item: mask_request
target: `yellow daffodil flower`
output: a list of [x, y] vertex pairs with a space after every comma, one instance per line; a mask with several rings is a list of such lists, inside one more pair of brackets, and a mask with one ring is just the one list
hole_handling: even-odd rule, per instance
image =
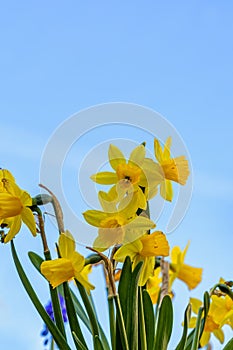
[[15, 237], [15, 236], [19, 231], [21, 227], [22, 221], [26, 224], [33, 235], [36, 236], [36, 225], [34, 217], [32, 211], [28, 207], [32, 205], [32, 199], [29, 194], [25, 191], [20, 189], [16, 184], [13, 177], [9, 171], [0, 169], [0, 223], [0, 224], [9, 227], [9, 230], [7, 234], [4, 239], [4, 243], [8, 242]]
[[[211, 302], [209, 311], [207, 317], [203, 333], [201, 337], [200, 342], [201, 347], [205, 346], [209, 343], [212, 332], [213, 333], [215, 337], [219, 340], [221, 344], [224, 342], [224, 334], [221, 328], [222, 327], [220, 323], [216, 321], [216, 316], [218, 319], [218, 312], [220, 311], [216, 302], [218, 298], [217, 296], [211, 296]], [[192, 311], [196, 314], [198, 314], [198, 309], [202, 306], [202, 302], [199, 300], [195, 298], [190, 298], [190, 302], [192, 306]], [[197, 317], [191, 317], [189, 325], [189, 328], [194, 328], [196, 324]]]
[[171, 144], [171, 137], [169, 137], [166, 142], [163, 150], [158, 140], [156, 138], [154, 141], [154, 148], [155, 156], [161, 168], [161, 175], [163, 176], [163, 180], [160, 185], [160, 193], [162, 197], [166, 200], [171, 201], [173, 197], [172, 181], [176, 182], [184, 186], [190, 173], [187, 159], [183, 156], [178, 157], [174, 158], [171, 158], [170, 150]]
[[139, 262], [143, 260], [143, 265], [141, 271], [139, 281], [139, 286], [143, 286], [147, 281], [153, 274], [155, 263], [155, 256], [169, 256], [169, 246], [165, 235], [160, 231], [156, 231], [151, 234], [145, 234], [140, 238], [131, 243], [127, 244], [121, 246], [114, 255], [114, 259], [119, 262], [124, 262], [126, 256], [130, 256], [132, 263], [133, 270]]
[[202, 273], [203, 269], [190, 266], [184, 263], [185, 257], [189, 246], [189, 242], [182, 253], [181, 249], [177, 246], [173, 247], [172, 251], [171, 252], [171, 258], [169, 278], [169, 286], [170, 292], [173, 283], [176, 278], [180, 279], [181, 280], [185, 283], [186, 283], [189, 289], [189, 290], [193, 289], [201, 282], [202, 278]]
[[91, 176], [91, 179], [99, 184], [112, 185], [120, 184], [122, 188], [127, 193], [137, 190], [140, 199], [139, 204], [139, 208], [146, 209], [147, 203], [146, 204], [147, 199], [145, 195], [142, 190], [143, 187], [148, 193], [148, 187], [155, 187], [155, 183], [159, 182], [155, 175], [157, 168], [153, 167], [154, 162], [151, 160], [145, 158], [145, 147], [142, 145], [137, 146], [131, 153], [128, 162], [126, 160], [123, 154], [120, 149], [113, 145], [110, 145], [108, 153], [109, 159], [110, 164], [114, 171], [115, 172], [101, 172]]
[[[212, 295], [212, 297], [211, 297], [214, 301], [212, 308], [212, 309], [215, 314], [215, 321], [221, 324], [221, 326], [225, 324], [229, 325], [233, 330], [233, 301], [229, 296], [225, 294], [226, 295], [219, 295], [221, 296], [216, 295]], [[225, 280], [221, 278], [220, 277], [219, 283], [224, 284], [225, 284]]]
[[94, 248], [99, 251], [103, 251], [114, 245], [131, 242], [140, 237], [155, 226], [154, 222], [147, 218], [142, 216], [137, 216], [136, 213], [138, 206], [139, 199], [138, 195], [139, 191], [135, 191], [132, 195], [132, 198], [130, 195], [123, 198], [117, 207], [116, 202], [109, 200], [112, 198], [106, 193], [100, 190], [99, 195], [99, 199], [104, 211], [94, 210], [89, 210], [83, 213], [85, 219], [89, 224], [99, 228], [98, 235], [93, 244]]
[[94, 289], [94, 287], [88, 280], [88, 275], [91, 271], [91, 265], [85, 266], [85, 259], [82, 255], [75, 251], [75, 242], [73, 237], [69, 231], [67, 231], [59, 236], [59, 243], [58, 245], [61, 258], [53, 260], [45, 261], [41, 264], [41, 272], [55, 289], [59, 285], [74, 278], [82, 284], [90, 294], [90, 290]]

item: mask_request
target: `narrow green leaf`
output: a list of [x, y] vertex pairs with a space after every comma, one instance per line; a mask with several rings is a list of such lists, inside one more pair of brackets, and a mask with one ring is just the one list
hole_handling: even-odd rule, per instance
[[87, 349], [79, 339], [74, 331], [73, 330], [72, 334], [76, 347], [80, 350], [85, 350]]
[[[204, 298], [203, 308], [204, 312], [204, 316], [201, 321], [200, 323], [200, 327], [199, 338], [200, 339], [204, 330], [205, 324], [207, 317], [209, 309], [210, 303], [210, 297], [208, 292], [205, 292], [204, 295], [203, 300]], [[193, 342], [195, 331], [195, 329], [193, 329], [188, 336], [185, 347], [185, 350], [191, 350], [191, 349]]]
[[165, 295], [163, 299], [161, 305], [159, 309], [157, 326], [156, 333], [155, 337], [154, 350], [166, 350], [169, 342], [172, 330], [173, 320], [173, 309], [171, 299], [169, 295]]
[[147, 350], [153, 350], [153, 347], [155, 335], [155, 321], [154, 310], [152, 302], [149, 293], [146, 291], [148, 290], [143, 290], [142, 296], [143, 298], [144, 315], [145, 323], [146, 336], [147, 344]]
[[[74, 290], [70, 289], [76, 313], [80, 318], [89, 331], [91, 333], [92, 333], [92, 329], [90, 321], [86, 313], [76, 295], [73, 291]], [[104, 349], [106, 350], [110, 350], [109, 344], [104, 332], [100, 324], [98, 323], [99, 325], [100, 337], [104, 346]]]
[[40, 267], [42, 263], [44, 260], [43, 258], [36, 253], [31, 251], [27, 253], [29, 254], [28, 255], [31, 261], [34, 266], [38, 271], [41, 275]]
[[43, 306], [37, 296], [26, 275], [21, 264], [17, 255], [13, 241], [11, 241], [11, 250], [13, 258], [18, 274], [25, 289], [28, 295], [35, 307], [41, 317], [47, 326], [59, 348], [66, 350], [71, 350], [64, 337], [57, 327], [53, 322], [45, 310]]
[[[86, 344], [84, 336], [83, 336], [75, 310], [69, 286], [67, 282], [63, 283], [64, 294], [66, 306], [66, 309], [70, 327], [72, 334], [75, 333], [80, 342], [86, 350], [88, 350], [88, 348]], [[79, 349], [79, 347], [76, 348]], [[75, 341], [76, 337], [74, 340]]]
[[[129, 347], [127, 336], [126, 329], [122, 312], [121, 305], [119, 297], [119, 295], [114, 295], [113, 297], [115, 304], [116, 310], [116, 314], [117, 324], [119, 329], [119, 333], [121, 338], [122, 349], [125, 350], [132, 350]], [[117, 346], [117, 350], [121, 350], [118, 348]]]
[[198, 350], [199, 344], [200, 335], [201, 323], [202, 315], [204, 308], [202, 307], [200, 307], [198, 312], [196, 324], [193, 337], [192, 345], [191, 350]]
[[233, 338], [231, 338], [231, 340], [227, 343], [223, 349], [224, 350], [232, 350], [233, 348]]
[[92, 303], [90, 301], [88, 297], [88, 295], [85, 288], [83, 286], [76, 278], [75, 281], [78, 288], [79, 292], [85, 306], [90, 322], [92, 330], [93, 338], [96, 334], [97, 335], [99, 336], [99, 332], [98, 321], [95, 314]]
[[186, 343], [188, 331], [188, 328], [191, 315], [191, 304], [188, 304], [188, 306], [186, 308], [184, 316], [184, 320], [183, 331], [181, 339], [175, 350], [184, 350]]
[[[131, 283], [132, 273], [132, 265], [131, 261], [129, 257], [126, 257], [126, 258], [123, 265], [120, 278], [118, 287], [118, 291], [120, 302], [124, 323], [126, 326], [127, 317], [128, 299], [129, 287]], [[118, 322], [118, 318], [116, 321], [116, 349], [119, 350], [124, 350], [122, 346], [121, 339], [120, 331]]]
[[138, 301], [138, 311], [139, 309], [138, 315], [139, 333], [139, 346], [140, 350], [147, 350], [147, 339], [146, 332], [145, 319], [145, 315], [143, 301], [142, 292], [143, 294], [142, 287], [138, 287], [138, 294], [139, 292]]
[[104, 348], [100, 338], [98, 338], [100, 337], [96, 335], [94, 338], [94, 350], [104, 350]]
[[122, 311], [123, 316], [126, 323], [126, 318], [128, 306], [128, 296], [129, 286], [131, 285], [132, 271], [132, 264], [130, 258], [127, 256], [123, 265], [119, 282], [118, 288], [118, 292], [120, 300]]
[[114, 305], [113, 298], [112, 296], [109, 296], [108, 299], [109, 318], [110, 329], [110, 333], [111, 341], [112, 350], [116, 350], [116, 321]]
[[75, 310], [77, 314], [85, 325], [90, 332], [92, 333], [92, 330], [90, 322], [88, 317], [81, 304], [76, 295], [71, 288], [70, 290], [72, 297], [75, 309]]
[[129, 341], [129, 345], [131, 350], [137, 350], [138, 348], [138, 281], [143, 263], [142, 261], [137, 264], [137, 265], [133, 271], [130, 285], [128, 285], [129, 295], [128, 293], [127, 314], [126, 327], [126, 331]]
[[103, 329], [101, 325], [98, 320], [98, 316], [96, 310], [93, 298], [92, 299], [92, 295], [91, 292], [89, 296], [87, 293], [87, 295], [92, 305], [94, 313], [95, 313], [95, 316], [98, 323], [99, 332], [99, 336], [101, 341], [103, 345], [105, 350], [110, 350], [110, 348], [107, 338]]

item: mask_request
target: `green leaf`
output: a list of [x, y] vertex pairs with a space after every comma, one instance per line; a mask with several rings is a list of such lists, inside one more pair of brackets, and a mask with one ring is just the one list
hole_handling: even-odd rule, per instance
[[[204, 309], [204, 316], [200, 323], [200, 327], [199, 338], [200, 339], [204, 330], [204, 328], [210, 305], [210, 299], [209, 294], [210, 293], [206, 292], [204, 294], [203, 300], [204, 298], [204, 305], [202, 308], [203, 311]], [[185, 350], [191, 350], [193, 342], [196, 329], [193, 329], [190, 333], [187, 339], [185, 347]]]
[[43, 258], [34, 252], [30, 251], [29, 253], [28, 251], [28, 255], [31, 261], [34, 266], [38, 271], [41, 275], [40, 267], [42, 263], [44, 260]]
[[74, 331], [72, 333], [73, 338], [77, 348], [81, 350], [85, 350], [87, 349], [79, 339]]
[[104, 348], [100, 338], [98, 338], [100, 337], [96, 335], [94, 338], [94, 350], [104, 350]]
[[142, 297], [143, 297], [144, 317], [145, 321], [145, 325], [147, 344], [147, 350], [153, 350], [154, 339], [155, 335], [155, 321], [154, 310], [152, 302], [149, 293], [146, 291], [148, 290], [143, 290]]
[[110, 334], [111, 338], [111, 342], [112, 350], [116, 350], [116, 321], [114, 305], [114, 301], [112, 296], [109, 296], [108, 298], [108, 302], [109, 318]]
[[224, 350], [232, 350], [233, 348], [233, 338], [231, 338], [231, 340], [227, 343], [223, 349]]
[[126, 327], [126, 331], [128, 338], [130, 349], [131, 350], [137, 350], [138, 348], [138, 281], [143, 263], [142, 261], [137, 264], [137, 265], [133, 271], [130, 285], [128, 285], [129, 295], [128, 293], [127, 315]]
[[[130, 283], [131, 285], [132, 271], [132, 264], [130, 258], [127, 256], [124, 262], [122, 269], [118, 287], [118, 291], [122, 313], [123, 318], [124, 322], [124, 325], [126, 325], [127, 316], [128, 296], [128, 290]], [[120, 333], [118, 320], [116, 320], [116, 349], [119, 350], [123, 350]]]
[[[138, 282], [140, 274], [141, 269], [143, 262], [139, 262], [135, 268], [132, 273], [132, 264], [130, 258], [126, 257], [122, 270], [118, 288], [121, 310], [122, 308], [122, 313], [126, 330], [127, 337], [130, 350], [138, 350]], [[116, 338], [117, 344], [116, 346], [117, 350], [125, 350], [120, 343], [120, 339], [118, 336], [119, 328], [117, 323], [117, 331]]]
[[184, 316], [184, 320], [183, 333], [180, 341], [175, 350], [184, 350], [186, 343], [188, 331], [188, 328], [191, 315], [191, 304], [188, 304], [188, 306], [186, 308]]
[[53, 322], [45, 310], [43, 306], [37, 296], [26, 275], [21, 264], [17, 255], [13, 241], [11, 241], [11, 250], [13, 258], [18, 274], [25, 289], [28, 295], [35, 307], [41, 317], [47, 326], [55, 341], [59, 348], [66, 350], [71, 350], [64, 337], [57, 327]]
[[78, 288], [79, 292], [85, 306], [90, 322], [92, 330], [93, 337], [97, 336], [95, 335], [99, 336], [99, 330], [98, 321], [95, 314], [92, 303], [91, 303], [85, 288], [83, 286], [76, 278], [75, 281]]
[[[123, 317], [121, 306], [120, 302], [119, 295], [114, 295], [113, 298], [115, 303], [116, 311], [116, 319], [119, 332], [119, 335], [121, 342], [119, 343], [121, 347], [118, 347], [118, 345], [116, 346], [117, 350], [123, 349], [124, 350], [131, 350], [129, 347], [127, 336], [126, 329]], [[117, 338], [118, 340], [118, 337]]]
[[146, 335], [145, 318], [144, 307], [142, 294], [143, 292], [142, 287], [138, 287], [138, 291], [139, 295], [138, 300], [138, 316], [139, 334], [139, 349], [142, 350], [147, 350], [147, 339]]
[[171, 299], [169, 295], [165, 295], [162, 301], [161, 305], [159, 309], [157, 325], [155, 338], [154, 349], [155, 350], [159, 349], [160, 350], [166, 350], [169, 342], [172, 330], [173, 320], [173, 309]]
[[[77, 341], [76, 336], [79, 340], [79, 343], [82, 343], [83, 347], [87, 350], [88, 350], [84, 337], [82, 333], [74, 306], [69, 286], [67, 282], [66, 282], [64, 283], [63, 284], [64, 294], [66, 306], [66, 309], [70, 327], [72, 334], [75, 333], [76, 337], [73, 336], [75, 342], [76, 339]], [[77, 349], [79, 349], [79, 346], [77, 346]]]
[[194, 332], [193, 337], [192, 343], [191, 350], [198, 350], [199, 344], [200, 335], [201, 325], [201, 320], [204, 307], [200, 307], [198, 312], [196, 324]]

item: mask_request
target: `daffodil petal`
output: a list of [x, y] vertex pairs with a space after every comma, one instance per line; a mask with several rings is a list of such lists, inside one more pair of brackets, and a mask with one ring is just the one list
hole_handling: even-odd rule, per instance
[[141, 216], [137, 216], [128, 224], [125, 227], [125, 236], [123, 242], [125, 244], [132, 242], [138, 239], [144, 235], [147, 231], [155, 227], [155, 225], [153, 221], [148, 218]]
[[209, 342], [211, 333], [209, 332], [204, 331], [201, 337], [200, 342], [201, 347], [202, 347], [206, 346]]
[[163, 160], [167, 160], [170, 159], [170, 149], [172, 141], [172, 138], [170, 137], [168, 137], [164, 146], [163, 156]]
[[213, 333], [215, 336], [220, 342], [222, 345], [224, 342], [224, 337], [225, 339], [224, 335], [224, 331], [223, 333], [222, 329], [217, 329], [213, 331]]
[[66, 258], [68, 259], [72, 256], [75, 251], [75, 242], [73, 237], [69, 231], [68, 230], [63, 233], [60, 234], [59, 239], [59, 244], [58, 242], [59, 247], [59, 251], [62, 258]]
[[20, 197], [20, 199], [24, 206], [31, 206], [32, 204], [32, 199], [30, 195], [25, 191], [22, 191]]
[[150, 278], [153, 274], [155, 263], [155, 257], [145, 257], [144, 260], [142, 268], [140, 274], [138, 285], [140, 286], [144, 286], [149, 278], [149, 276]]
[[74, 277], [74, 270], [71, 261], [67, 259], [63, 258], [58, 258], [58, 259], [46, 261], [42, 262], [40, 269], [41, 269], [41, 272], [46, 278], [49, 281], [53, 288], [57, 288], [56, 287], [64, 282], [68, 281]]
[[108, 212], [112, 213], [117, 211], [116, 206], [116, 198], [114, 201], [109, 194], [103, 191], [99, 191], [98, 196], [99, 201], [104, 211], [110, 213]]
[[168, 201], [172, 201], [173, 195], [172, 182], [169, 180], [166, 179], [161, 183], [160, 188], [160, 193], [163, 198]]
[[190, 298], [190, 302], [192, 306], [192, 311], [196, 314], [198, 314], [199, 309], [202, 305], [202, 303], [199, 299], [195, 298]]
[[91, 290], [95, 289], [94, 285], [91, 284], [88, 279], [88, 275], [91, 271], [92, 270], [92, 266], [90, 265], [88, 265], [84, 267], [81, 272], [77, 273], [75, 271], [75, 277], [83, 286], [87, 291], [89, 295]]
[[196, 327], [197, 317], [194, 317], [194, 316], [190, 318], [189, 324], [189, 328], [195, 328]]
[[155, 156], [159, 163], [161, 163], [163, 158], [163, 151], [161, 146], [158, 140], [156, 139], [154, 139], [154, 150]]
[[21, 213], [22, 221], [24, 222], [31, 232], [33, 236], [36, 236], [37, 231], [36, 230], [36, 225], [34, 217], [32, 212], [30, 208], [24, 207]]
[[103, 184], [107, 185], [116, 184], [118, 180], [116, 173], [110, 172], [102, 172], [95, 174], [91, 176], [91, 179], [97, 183], [99, 184]]
[[119, 164], [125, 164], [126, 162], [125, 158], [123, 154], [118, 147], [115, 146], [111, 144], [109, 147], [108, 155], [109, 159], [109, 161], [113, 169], [116, 170]]
[[91, 225], [98, 227], [100, 227], [100, 222], [105, 219], [109, 217], [108, 213], [102, 212], [104, 211], [92, 210], [87, 210], [87, 211], [83, 213], [83, 215], [86, 221]]
[[21, 227], [21, 217], [20, 215], [13, 217], [12, 223], [10, 227], [10, 229], [6, 236], [4, 240], [4, 243], [6, 243], [13, 239], [15, 236], [19, 231]]
[[145, 147], [143, 145], [139, 145], [131, 152], [130, 156], [129, 161], [128, 163], [140, 167], [142, 166], [145, 156]]
[[128, 256], [132, 259], [130, 260], [134, 259], [137, 254], [137, 253], [141, 251], [143, 247], [141, 242], [139, 241], [141, 240], [137, 240], [129, 244], [126, 244], [119, 248], [115, 254], [114, 253], [114, 258], [115, 260], [123, 263], [127, 255]]

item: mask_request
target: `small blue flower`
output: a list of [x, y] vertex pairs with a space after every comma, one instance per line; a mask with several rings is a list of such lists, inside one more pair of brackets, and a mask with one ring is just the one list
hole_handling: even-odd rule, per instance
[[[44, 328], [41, 332], [40, 335], [43, 337], [45, 337], [43, 345], [46, 346], [52, 339], [52, 337], [50, 333], [46, 324], [44, 324]], [[67, 323], [68, 321], [66, 309], [65, 302], [64, 298], [59, 293], [59, 298], [61, 309], [63, 319], [64, 323]], [[48, 314], [54, 323], [54, 320], [55, 322], [53, 309], [52, 305], [52, 302], [50, 301], [45, 305], [45, 309]]]

